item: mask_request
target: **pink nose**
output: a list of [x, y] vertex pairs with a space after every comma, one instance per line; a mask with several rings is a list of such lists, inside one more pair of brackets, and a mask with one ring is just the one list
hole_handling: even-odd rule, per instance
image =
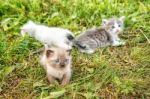
[[116, 32], [119, 32], [119, 29], [117, 29]]

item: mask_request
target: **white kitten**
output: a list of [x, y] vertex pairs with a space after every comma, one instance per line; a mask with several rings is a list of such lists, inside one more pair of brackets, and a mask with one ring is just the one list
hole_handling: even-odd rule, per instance
[[66, 29], [54, 27], [50, 27], [43, 25], [37, 24], [31, 21], [29, 21], [21, 27], [21, 32], [22, 36], [26, 35], [24, 34], [27, 33], [32, 37], [33, 37], [38, 40], [42, 43], [44, 44], [48, 44], [50, 46], [56, 46], [61, 47], [67, 49], [71, 49], [72, 47], [72, 41], [74, 38], [74, 37], [71, 31], [70, 31]]

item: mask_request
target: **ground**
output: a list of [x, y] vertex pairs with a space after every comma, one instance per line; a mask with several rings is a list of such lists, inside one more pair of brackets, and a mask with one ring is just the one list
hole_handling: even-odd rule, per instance
[[[51, 98], [70, 99], [118, 99], [149, 99], [150, 97], [150, 0], [0, 0], [0, 69], [0, 99], [47, 99]], [[39, 62], [39, 54], [31, 54], [43, 46], [40, 43], [34, 39], [27, 36], [23, 38], [20, 34], [20, 28], [23, 24], [29, 20], [32, 20], [38, 23], [44, 24], [50, 26], [54, 26], [66, 28], [71, 30], [77, 37], [81, 32], [93, 27], [97, 27], [100, 26], [102, 19], [107, 18], [113, 17], [114, 16], [125, 16], [125, 27], [124, 32], [120, 35], [121, 39], [125, 40], [126, 44], [124, 46], [114, 47], [109, 47], [97, 49], [95, 53], [90, 55], [80, 53], [78, 49], [74, 48], [72, 52], [73, 60], [73, 72], [71, 82], [66, 86], [62, 87], [58, 85], [58, 83], [51, 85], [47, 81], [45, 72]]]

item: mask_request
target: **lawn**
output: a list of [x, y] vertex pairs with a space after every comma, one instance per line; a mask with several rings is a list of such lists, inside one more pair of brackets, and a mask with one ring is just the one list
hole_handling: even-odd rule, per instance
[[[51, 98], [64, 99], [136, 99], [150, 99], [150, 0], [0, 0], [0, 99], [47, 99]], [[59, 86], [58, 83], [51, 85], [48, 82], [46, 78], [46, 74], [39, 62], [39, 54], [31, 54], [43, 46], [40, 43], [34, 39], [27, 36], [23, 38], [20, 34], [20, 27], [29, 20], [33, 20], [34, 22], [44, 24], [49, 26], [53, 26], [66, 28], [71, 30], [77, 37], [81, 32], [93, 27], [97, 27], [101, 25], [102, 18], [109, 18], [115, 16], [125, 16], [125, 27], [124, 32], [119, 36], [127, 42], [124, 46], [114, 47], [109, 47], [97, 49], [95, 53], [90, 55], [80, 53], [78, 49], [74, 48], [72, 52], [73, 62], [73, 72], [71, 82], [67, 85], [63, 87]]]

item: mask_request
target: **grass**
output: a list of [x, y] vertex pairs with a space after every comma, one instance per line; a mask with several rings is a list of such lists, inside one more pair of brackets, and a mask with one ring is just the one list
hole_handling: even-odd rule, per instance
[[[117, 99], [129, 99], [133, 98], [140, 99], [150, 99], [150, 45], [149, 41], [150, 37], [150, 0], [0, 0], [0, 23], [1, 21], [0, 30], [0, 99], [47, 99], [51, 98], [70, 99]], [[126, 16], [125, 25], [125, 29], [123, 34], [121, 34], [121, 38], [126, 41], [126, 45], [119, 47], [109, 47], [105, 48], [97, 49], [96, 53], [89, 55], [84, 54], [80, 53], [77, 49], [74, 49], [72, 53], [73, 59], [73, 74], [72, 79], [70, 84], [64, 87], [59, 86], [57, 83], [54, 85], [49, 85], [47, 81], [45, 76], [45, 72], [42, 67], [39, 63], [39, 54], [32, 55], [30, 54], [42, 46], [39, 42], [29, 37], [23, 38], [20, 35], [20, 27], [29, 19], [39, 23], [45, 24], [49, 26], [54, 26], [67, 28], [74, 32], [75, 36], [79, 34], [83, 31], [89, 28], [100, 26], [102, 18], [109, 18], [113, 16], [122, 16], [122, 15]]]

